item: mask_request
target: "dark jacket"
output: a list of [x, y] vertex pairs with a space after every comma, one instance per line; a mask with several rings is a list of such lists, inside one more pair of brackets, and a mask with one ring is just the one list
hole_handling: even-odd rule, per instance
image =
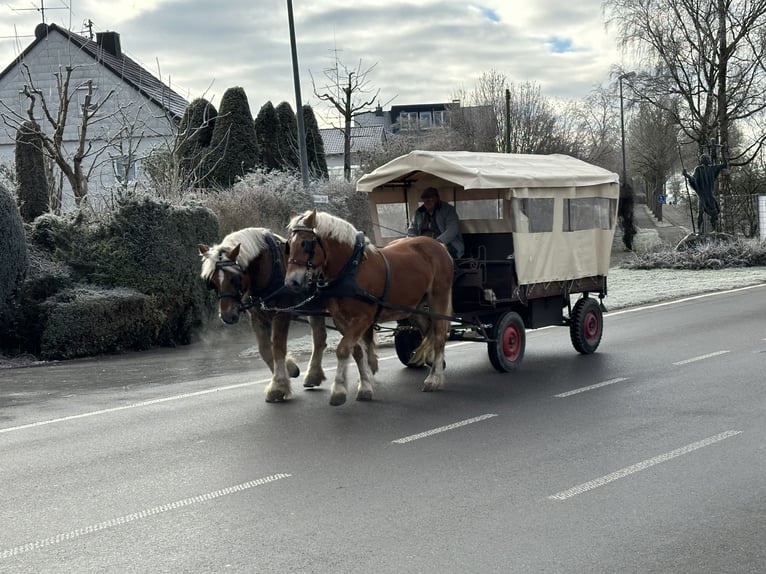
[[[459, 219], [456, 210], [451, 204], [441, 201], [440, 200], [435, 209], [435, 221], [441, 233], [436, 239], [448, 247], [453, 258], [461, 258], [464, 253], [464, 244], [459, 224]], [[410, 226], [407, 231], [407, 236], [418, 236], [422, 234], [423, 223], [426, 215], [425, 207], [421, 206], [416, 210], [414, 218]]]

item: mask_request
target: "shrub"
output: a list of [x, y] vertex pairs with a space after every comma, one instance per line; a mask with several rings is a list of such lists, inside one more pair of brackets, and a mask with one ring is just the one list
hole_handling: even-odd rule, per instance
[[675, 249], [669, 249], [664, 246], [641, 253], [634, 253], [633, 257], [627, 259], [621, 263], [621, 267], [633, 269], [714, 269], [761, 266], [766, 266], [766, 242], [751, 239], [733, 238], [727, 236], [726, 239], [712, 237], [708, 239], [685, 243]]
[[136, 291], [122, 288], [114, 289], [95, 289], [84, 286], [60, 292], [42, 304], [41, 309], [46, 318], [45, 327], [41, 334], [39, 355], [44, 359], [67, 359], [132, 350], [148, 349], [154, 342], [156, 333], [161, 330], [165, 317], [154, 299]]
[[[285, 234], [291, 210], [299, 212], [316, 207], [348, 220], [358, 228], [369, 233], [371, 228], [367, 194], [355, 191], [355, 184], [337, 180], [314, 182], [307, 188], [303, 188], [301, 178], [297, 174], [274, 171], [257, 170], [243, 178], [230, 188], [205, 194], [199, 198], [206, 206], [217, 214], [222, 235], [249, 226], [266, 227], [280, 234]], [[327, 195], [329, 203], [314, 204], [314, 195]]]
[[4, 333], [9, 330], [14, 317], [19, 290], [28, 271], [28, 255], [24, 228], [19, 210], [14, 197], [6, 188], [0, 185], [0, 253], [4, 259], [0, 267], [0, 333]]

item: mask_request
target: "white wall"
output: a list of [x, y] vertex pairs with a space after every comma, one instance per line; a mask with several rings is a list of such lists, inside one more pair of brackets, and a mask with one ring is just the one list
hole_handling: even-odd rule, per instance
[[[114, 158], [128, 153], [128, 149], [133, 148], [135, 157], [141, 157], [154, 147], [166, 144], [172, 132], [172, 125], [160, 107], [144, 98], [132, 87], [123, 83], [119, 77], [96, 62], [59, 33], [51, 33], [26, 56], [24, 63], [28, 66], [36, 88], [40, 89], [53, 117], [57, 116], [59, 98], [55, 74], [59, 73], [63, 80], [66, 66], [73, 66], [69, 89], [71, 96], [64, 136], [64, 148], [72, 155], [77, 146], [81, 121], [80, 102], [85, 91], [81, 89], [89, 78], [93, 80], [94, 91], [92, 103], [102, 102], [112, 90], [114, 92], [88, 126], [87, 138], [94, 151], [100, 150], [100, 155], [88, 157], [84, 163], [85, 170], [92, 170], [89, 180], [90, 203], [97, 207], [110, 200], [119, 185], [115, 179], [113, 164]], [[0, 80], [0, 99], [10, 110], [0, 105], [0, 116], [20, 115], [27, 119], [28, 99], [20, 93], [27, 81], [23, 75], [21, 66], [17, 66]], [[0, 121], [0, 164], [14, 166], [15, 130], [8, 120]], [[53, 134], [52, 124], [43, 118], [43, 111], [38, 100], [35, 109], [35, 117], [45, 134]], [[64, 210], [74, 209], [74, 197], [66, 180], [64, 186]], [[139, 162], [136, 171], [137, 177], [143, 177]]]

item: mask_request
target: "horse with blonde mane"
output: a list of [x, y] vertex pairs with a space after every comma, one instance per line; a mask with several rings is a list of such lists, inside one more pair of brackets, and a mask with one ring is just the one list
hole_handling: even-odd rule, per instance
[[[270, 307], [287, 307], [294, 299], [294, 295], [285, 293], [284, 287], [285, 265], [285, 239], [264, 228], [249, 227], [230, 233], [218, 244], [211, 246], [203, 244], [197, 245], [202, 261], [201, 277], [218, 294], [218, 310], [221, 320], [228, 325], [238, 322], [240, 313], [247, 312], [255, 335], [260, 356], [272, 371], [272, 378], [265, 390], [267, 402], [278, 402], [288, 400], [292, 394], [289, 377], [298, 377], [300, 370], [294, 360], [287, 352], [287, 337], [292, 318], [291, 313], [269, 310]], [[307, 319], [311, 327], [313, 345], [308, 371], [302, 384], [308, 388], [319, 386], [325, 378], [321, 363], [323, 353], [326, 347], [327, 334], [323, 315], [310, 314]]]
[[336, 350], [338, 365], [331, 391], [330, 405], [344, 404], [347, 396], [347, 368], [353, 355], [359, 369], [360, 379], [356, 399], [362, 401], [373, 400], [373, 374], [365, 359], [369, 349], [361, 335], [378, 323], [408, 318], [423, 333], [423, 342], [417, 351], [430, 366], [422, 391], [434, 391], [444, 385], [444, 350], [450, 325], [453, 261], [445, 246], [429, 237], [410, 237], [398, 239], [381, 248], [377, 248], [348, 222], [325, 212], [310, 210], [302, 214], [291, 214], [289, 248], [285, 285], [294, 290], [312, 290], [332, 317], [342, 336]]

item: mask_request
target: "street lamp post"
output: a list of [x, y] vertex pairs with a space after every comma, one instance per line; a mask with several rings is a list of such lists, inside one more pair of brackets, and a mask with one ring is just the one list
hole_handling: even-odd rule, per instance
[[618, 77], [619, 86], [620, 104], [621, 137], [622, 157], [622, 182], [625, 183], [627, 178], [626, 171], [626, 158], [625, 137], [624, 116], [623, 93], [623, 80], [634, 78], [636, 73], [632, 71], [623, 74]]

